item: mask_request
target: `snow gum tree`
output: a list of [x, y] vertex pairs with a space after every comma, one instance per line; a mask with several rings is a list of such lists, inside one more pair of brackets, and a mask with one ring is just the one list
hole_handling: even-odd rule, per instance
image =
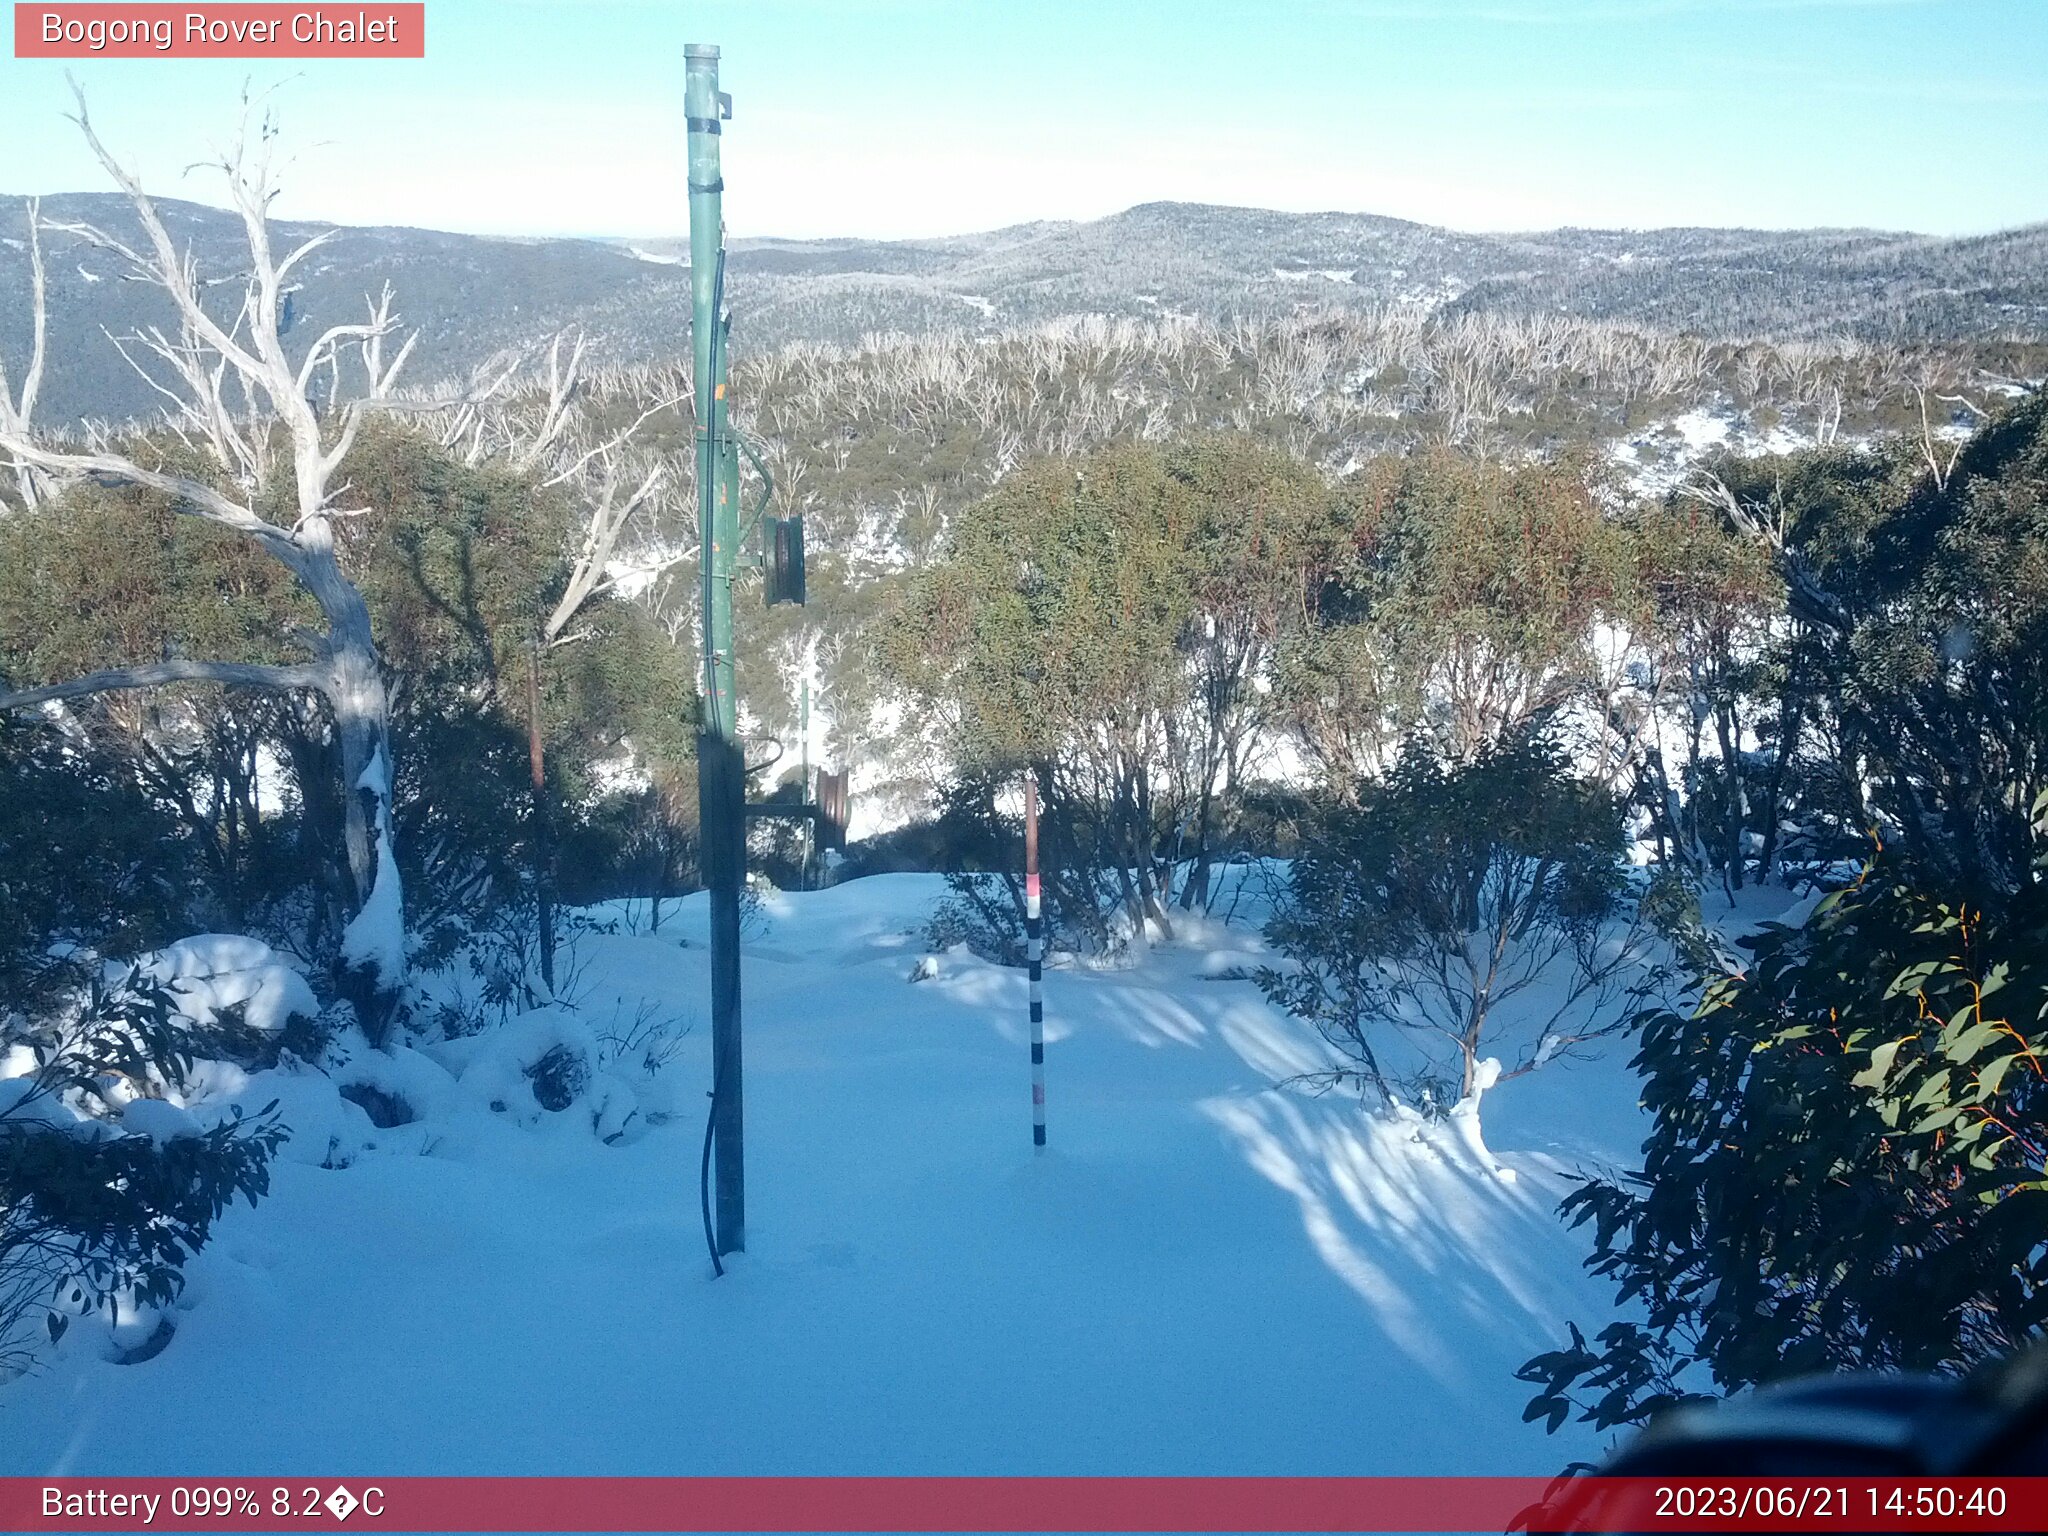
[[1462, 758], [1507, 741], [1581, 692], [1595, 669], [1588, 650], [1594, 629], [1632, 603], [1632, 562], [1625, 532], [1602, 506], [1585, 464], [1569, 459], [1512, 467], [1441, 450], [1415, 459], [1373, 465], [1362, 490], [1384, 503], [1375, 562], [1382, 579], [1371, 616], [1419, 687], [1422, 712], [1437, 739]]
[[[1783, 792], [1786, 753], [1781, 750], [1765, 804], [1754, 804], [1739, 745], [1756, 726], [1756, 684], [1783, 665], [1784, 591], [1765, 552], [1696, 502], [1675, 498], [1672, 504], [1643, 507], [1631, 518], [1641, 605], [1634, 626], [1641, 648], [1639, 708], [1631, 711], [1622, 728], [1634, 740], [1643, 801], [1661, 859], [1695, 883], [1716, 874], [1730, 891], [1741, 885], [1747, 826], [1761, 820], [1768, 839], [1776, 825], [1769, 803]], [[1786, 745], [1798, 742], [1800, 714], [1788, 704], [1776, 723]]]
[[1170, 757], [1179, 781], [1176, 798], [1183, 808], [1177, 836], [1191, 865], [1180, 896], [1183, 908], [1206, 902], [1221, 811], [1237, 802], [1246, 776], [1278, 733], [1282, 712], [1270, 679], [1284, 639], [1299, 629], [1308, 591], [1319, 579], [1332, 533], [1331, 493], [1313, 467], [1278, 449], [1245, 438], [1213, 437], [1178, 444], [1167, 456], [1169, 471], [1191, 492], [1201, 510], [1188, 554], [1190, 611], [1179, 641], [1191, 677], [1186, 709], [1167, 723]]
[[[461, 937], [483, 908], [516, 902], [533, 922], [534, 959], [545, 994], [545, 833], [532, 788], [536, 743], [543, 744], [548, 819], [574, 893], [586, 892], [624, 857], [615, 795], [599, 766], [624, 764], [664, 785], [694, 771], [694, 706], [689, 665], [645, 606], [586, 574], [606, 562], [590, 553], [591, 519], [600, 511], [615, 519], [619, 506], [546, 484], [537, 472], [499, 464], [466, 465], [415, 432], [380, 425], [364, 433], [349, 463], [350, 480], [382, 513], [357, 549], [358, 582], [377, 625], [384, 660], [406, 683], [394, 705], [393, 732], [402, 757], [394, 801], [413, 941], [429, 954]], [[545, 664], [534, 671], [536, 640]]]
[[1157, 868], [1158, 796], [1169, 721], [1184, 706], [1189, 680], [1176, 643], [1192, 612], [1185, 563], [1195, 520], [1194, 502], [1150, 447], [1111, 448], [1082, 460], [1046, 460], [1021, 469], [955, 525], [947, 557], [911, 594], [895, 646], [906, 681], [949, 725], [956, 763], [970, 771], [1004, 766], [1036, 772], [1050, 817], [1066, 828], [1082, 880], [1107, 879], [1135, 931], [1149, 921], [1170, 932]]
[[[1612, 684], [1595, 639], [1604, 626], [1630, 624], [1642, 602], [1634, 538], [1623, 520], [1609, 514], [1589, 466], [1575, 459], [1506, 465], [1445, 448], [1413, 456], [1372, 460], [1335, 487], [1328, 525], [1304, 552], [1303, 612], [1279, 648], [1274, 678], [1279, 712], [1329, 787], [1340, 796], [1391, 767], [1408, 737], [1424, 729], [1453, 757], [1470, 758], [1571, 707], [1590, 717], [1598, 734], [1609, 730], [1604, 699]], [[1602, 759], [1616, 755], [1612, 742], [1588, 743]]]
[[1027, 765], [1037, 774], [1047, 814], [1047, 851], [1072, 862], [1055, 878], [1071, 886], [1065, 919], [1087, 927], [1091, 884], [1104, 883], [1104, 911], [1121, 909], [1130, 931], [1172, 935], [1170, 867], [1187, 862], [1184, 904], [1202, 901], [1219, 824], [1246, 771], [1275, 730], [1267, 677], [1282, 636], [1303, 608], [1303, 552], [1327, 515], [1328, 491], [1313, 467], [1245, 438], [1213, 436], [1167, 445], [1131, 444], [1023, 465], [955, 521], [942, 559], [912, 581], [889, 645], [896, 672], [939, 723], [956, 773], [947, 801], [959, 811], [963, 785], [994, 786]]
[[635, 562], [622, 561], [623, 542], [637, 521], [650, 524], [669, 499], [662, 493], [681, 481], [676, 460], [650, 447], [649, 440], [682, 424], [680, 394], [661, 395], [616, 431], [602, 424], [605, 402], [591, 400], [583, 369], [587, 340], [581, 333], [560, 333], [547, 346], [544, 380], [444, 412], [435, 424], [443, 449], [460, 452], [469, 467], [492, 466], [524, 479], [539, 493], [559, 490], [578, 507], [581, 523], [573, 554], [537, 595], [546, 611], [529, 617], [524, 666], [538, 959], [543, 985], [551, 995], [555, 987], [554, 812], [547, 777], [547, 736], [543, 715], [544, 675], [556, 654], [587, 640], [602, 627], [585, 622], [619, 585], [622, 564], [637, 582], [651, 582], [682, 560], [687, 539]]
[[1436, 1105], [1471, 1100], [1496, 1079], [1482, 1068], [1490, 1053], [1513, 1048], [1506, 1078], [1534, 1070], [1577, 1045], [1624, 1029], [1656, 979], [1649, 926], [1619, 867], [1623, 826], [1620, 807], [1606, 790], [1571, 776], [1556, 749], [1524, 738], [1459, 761], [1412, 742], [1390, 775], [1361, 785], [1350, 802], [1333, 799], [1309, 819], [1267, 934], [1291, 966], [1261, 970], [1257, 980], [1272, 1001], [1314, 1024], [1349, 1060], [1332, 1078], [1357, 1080], [1385, 1100], [1409, 1091]]
[[364, 600], [342, 565], [337, 525], [366, 509], [344, 506], [339, 472], [368, 413], [387, 404], [416, 337], [398, 342], [391, 290], [371, 302], [364, 322], [329, 327], [293, 354], [287, 350], [289, 277], [326, 242], [318, 236], [283, 254], [272, 247], [267, 211], [273, 199], [274, 124], [248, 125], [220, 166], [246, 235], [250, 264], [235, 313], [224, 319], [207, 306], [209, 288], [140, 184], [101, 143], [79, 95], [75, 121], [101, 165], [126, 195], [142, 235], [136, 242], [90, 225], [47, 225], [109, 252], [168, 298], [177, 328], [116, 339], [116, 345], [170, 402], [170, 423], [196, 462], [174, 467], [166, 454], [123, 450], [102, 434], [75, 443], [36, 434], [27, 419], [32, 388], [0, 420], [0, 452], [21, 476], [137, 486], [167, 498], [179, 513], [238, 533], [286, 569], [317, 607], [324, 628], [298, 627], [291, 636], [305, 660], [284, 664], [176, 657], [121, 666], [0, 695], [3, 709], [182, 682], [208, 682], [279, 691], [309, 690], [324, 701], [338, 742], [344, 839], [357, 909], [341, 945], [346, 983], [373, 1034], [381, 1032], [405, 977], [404, 906], [390, 807], [394, 767], [385, 679]]
[[[71, 700], [62, 714], [24, 710], [0, 717], [0, 977], [17, 945], [27, 967], [57, 940], [115, 956], [196, 931], [242, 932], [331, 967], [356, 904], [344, 846], [339, 745], [318, 694], [193, 682], [172, 689], [122, 690]], [[507, 469], [467, 467], [406, 423], [368, 424], [342, 470], [354, 498], [377, 513], [351, 522], [345, 554], [393, 685], [388, 723], [394, 750], [393, 818], [412, 963], [433, 963], [486, 919], [494, 935], [530, 928], [534, 916], [531, 751], [530, 642], [572, 576], [582, 523], [574, 498]], [[139, 487], [79, 485], [0, 520], [0, 677], [22, 688], [93, 674], [143, 657], [226, 656], [268, 665], [294, 662], [293, 628], [318, 625], [319, 607], [283, 566], [242, 535], [178, 512], [166, 496]], [[689, 668], [644, 607], [613, 590], [590, 594], [543, 675], [539, 700], [548, 778], [576, 900], [595, 899], [623, 856], [618, 783], [599, 768], [626, 762], [666, 781], [692, 765]], [[134, 447], [198, 468], [190, 449], [156, 434]]]
[[2048, 751], [2041, 722], [2048, 719], [2048, 396], [2037, 392], [1989, 420], [1936, 474], [1899, 444], [1874, 467], [1852, 455], [1824, 454], [1784, 475], [1783, 533], [1756, 525], [1773, 500], [1736, 492], [1751, 534], [1773, 551], [1802, 622], [1805, 669], [1797, 701], [1841, 747], [1835, 773], [1838, 802], [1854, 833], [1876, 826], [1889, 845], [1910, 851], [1958, 886], [1993, 901], [2033, 883], [2031, 806], [2048, 783]]

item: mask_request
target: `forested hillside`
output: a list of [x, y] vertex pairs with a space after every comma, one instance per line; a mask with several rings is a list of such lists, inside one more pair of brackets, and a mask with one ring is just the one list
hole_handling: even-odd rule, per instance
[[[2048, 340], [2043, 231], [2038, 227], [1958, 240], [1876, 231], [1671, 230], [1472, 234], [1363, 214], [1301, 214], [1158, 202], [1088, 223], [1044, 223], [945, 239], [908, 241], [734, 239], [731, 294], [752, 349], [811, 342], [854, 347], [872, 335], [954, 333], [980, 337], [1083, 314], [1148, 319], [1180, 315], [1215, 322], [1328, 309], [1369, 314], [1569, 317], [1688, 332], [1713, 341], [1762, 339], [1919, 344]], [[315, 328], [358, 318], [362, 295], [390, 279], [404, 292], [435, 377], [459, 377], [501, 351], [573, 323], [589, 333], [603, 363], [660, 362], [685, 356], [689, 322], [685, 244], [674, 236], [611, 240], [491, 239], [412, 229], [347, 228], [296, 273], [290, 324]], [[159, 403], [119, 362], [101, 336], [170, 319], [152, 290], [122, 281], [120, 263], [69, 236], [50, 236], [50, 321], [59, 344], [45, 404], [53, 420], [144, 415]], [[237, 266], [238, 221], [218, 208], [166, 199], [157, 204], [205, 269], [224, 274]], [[28, 266], [20, 230], [0, 227], [0, 347], [26, 346]], [[125, 242], [137, 233], [119, 195], [85, 193], [44, 199], [46, 218], [101, 226]], [[279, 222], [278, 239], [295, 243], [326, 226]]]

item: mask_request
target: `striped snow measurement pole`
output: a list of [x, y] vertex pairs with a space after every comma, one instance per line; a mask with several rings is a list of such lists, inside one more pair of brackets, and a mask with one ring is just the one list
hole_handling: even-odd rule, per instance
[[1025, 786], [1025, 859], [1026, 923], [1034, 1148], [1043, 1149], [1046, 1143], [1042, 980], [1043, 934], [1038, 848], [1038, 814], [1035, 775], [1027, 775]]

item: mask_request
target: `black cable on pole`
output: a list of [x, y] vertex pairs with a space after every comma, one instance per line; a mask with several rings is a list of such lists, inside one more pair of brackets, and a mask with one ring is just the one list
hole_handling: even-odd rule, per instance
[[711, 1156], [718, 1104], [718, 1081], [714, 1068], [714, 1083], [710, 1093], [711, 1107], [708, 1113], [700, 1166], [700, 1200], [705, 1238], [716, 1277], [722, 1277], [724, 1273], [713, 1231], [710, 1196], [710, 1177]]

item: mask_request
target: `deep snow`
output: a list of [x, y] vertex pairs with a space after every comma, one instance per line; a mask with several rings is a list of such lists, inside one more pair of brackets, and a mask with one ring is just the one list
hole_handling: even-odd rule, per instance
[[[35, 1376], [0, 1387], [0, 1474], [1204, 1474], [1549, 1473], [1600, 1444], [1578, 1425], [1553, 1437], [1520, 1422], [1523, 1359], [1610, 1315], [1608, 1288], [1579, 1272], [1587, 1241], [1553, 1216], [1573, 1170], [1630, 1159], [1642, 1129], [1622, 1043], [1594, 1062], [1559, 1061], [1486, 1096], [1486, 1143], [1515, 1181], [1491, 1174], [1454, 1131], [1365, 1117], [1354, 1100], [1271, 1086], [1327, 1059], [1321, 1042], [1226, 973], [1258, 948], [1255, 929], [1198, 926], [1119, 970], [1058, 969], [1047, 976], [1049, 1152], [1032, 1153], [1023, 977], [952, 952], [912, 983], [938, 878], [902, 874], [774, 899], [745, 961], [749, 1251], [714, 1281], [704, 1250], [696, 1186], [710, 1031], [700, 1022], [670, 1067], [674, 1119], [614, 1146], [598, 1140], [587, 1105], [524, 1125], [471, 1104], [389, 1134], [341, 1170], [280, 1158], [268, 1201], [234, 1211], [197, 1261], [175, 1339], [154, 1361], [118, 1367], [77, 1343]], [[701, 1018], [706, 988], [703, 897], [680, 902], [659, 933], [583, 938], [581, 1017], [629, 1016], [642, 999]]]

